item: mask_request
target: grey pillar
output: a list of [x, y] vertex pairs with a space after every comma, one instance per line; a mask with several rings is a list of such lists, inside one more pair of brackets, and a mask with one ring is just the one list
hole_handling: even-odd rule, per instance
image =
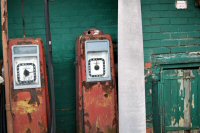
[[142, 25], [141, 14], [141, 5], [140, 0], [118, 0], [118, 60], [119, 94], [119, 133], [146, 133], [145, 105], [145, 92], [144, 71], [144, 66], [143, 43]]

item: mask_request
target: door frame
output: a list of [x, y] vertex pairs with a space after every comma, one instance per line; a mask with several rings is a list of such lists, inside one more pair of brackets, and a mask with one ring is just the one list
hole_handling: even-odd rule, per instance
[[[160, 85], [161, 73], [162, 70], [172, 69], [191, 68], [200, 68], [200, 52], [189, 52], [187, 53], [181, 53], [165, 54], [153, 55], [151, 56], [152, 60], [152, 86], [153, 90], [152, 91], [153, 111], [153, 124], [154, 132], [157, 133], [165, 133], [164, 116], [162, 115], [164, 110], [160, 105], [163, 103], [162, 99], [163, 99], [161, 94], [163, 93], [162, 85]], [[157, 89], [160, 88], [162, 89]]]

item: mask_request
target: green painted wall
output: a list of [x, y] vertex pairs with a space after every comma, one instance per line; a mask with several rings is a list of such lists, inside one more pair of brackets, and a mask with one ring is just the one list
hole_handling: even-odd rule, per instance
[[[75, 132], [75, 91], [75, 68], [74, 64], [75, 58], [75, 46], [77, 37], [81, 35], [84, 31], [90, 28], [96, 27], [102, 30], [106, 33], [111, 34], [115, 43], [117, 40], [117, 0], [100, 0], [102, 1], [94, 0], [50, 0], [51, 29], [52, 33], [53, 47], [53, 56], [55, 75], [55, 82], [56, 104], [57, 130], [58, 133], [71, 133]], [[42, 37], [45, 42], [45, 35], [44, 12], [44, 5], [43, 0], [24, 0], [25, 17], [27, 37]], [[10, 0], [8, 4], [9, 4], [9, 38], [23, 37], [22, 27], [21, 8], [21, 0]]]
[[[104, 32], [112, 35], [115, 42], [117, 42], [117, 0], [103, 0], [99, 1], [95, 0], [51, 0], [50, 6], [52, 39], [53, 41], [53, 57], [55, 70], [56, 110], [58, 133], [75, 132], [75, 70], [74, 63], [76, 38], [84, 31], [92, 27], [96, 27], [103, 30]], [[142, 4], [142, 12], [143, 22], [145, 62], [151, 62], [150, 55], [154, 54], [196, 51], [200, 51], [199, 43], [200, 45], [200, 9], [194, 6], [194, 1], [187, 0], [189, 4], [187, 10], [175, 10], [175, 0], [141, 0]], [[42, 0], [25, 0], [25, 16], [27, 37], [42, 37], [45, 42], [44, 8], [44, 4]], [[23, 37], [22, 27], [21, 8], [21, 0], [9, 1], [9, 38]], [[152, 100], [151, 81], [151, 77], [147, 77], [146, 86], [147, 119], [150, 122], [152, 118]], [[151, 127], [151, 124], [147, 125]]]
[[142, 0], [142, 12], [143, 24], [144, 40], [145, 62], [150, 61], [150, 56], [153, 52], [154, 54], [173, 52], [171, 53], [178, 52], [184, 52], [190, 50], [199, 50], [199, 47], [193, 49], [189, 47], [189, 48], [184, 49], [178, 48], [179, 49], [174, 49], [174, 47], [186, 46], [190, 46], [200, 44], [200, 31], [199, 33], [200, 27], [200, 9], [196, 7], [195, 6], [195, 1], [193, 0], [188, 0], [188, 9], [186, 10], [177, 10], [175, 7], [175, 0]]
[[[142, 6], [143, 33], [144, 37], [144, 53], [145, 63], [151, 62], [151, 54], [174, 53], [181, 52], [200, 51], [200, 9], [195, 6], [195, 0], [188, 0], [188, 10], [177, 10], [175, 7], [175, 0], [141, 0]], [[146, 97], [147, 119], [147, 126], [151, 127], [152, 125], [152, 87], [151, 76], [146, 78]], [[144, 71], [147, 72], [147, 70]]]

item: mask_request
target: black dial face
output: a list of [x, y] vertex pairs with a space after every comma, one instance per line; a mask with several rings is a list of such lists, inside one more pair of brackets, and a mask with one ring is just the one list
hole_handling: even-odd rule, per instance
[[102, 58], [92, 58], [88, 60], [88, 68], [89, 76], [92, 77], [103, 77], [105, 74], [105, 60]]
[[17, 65], [17, 80], [19, 84], [24, 85], [28, 85], [34, 83], [36, 80], [36, 65], [33, 63], [21, 63]]

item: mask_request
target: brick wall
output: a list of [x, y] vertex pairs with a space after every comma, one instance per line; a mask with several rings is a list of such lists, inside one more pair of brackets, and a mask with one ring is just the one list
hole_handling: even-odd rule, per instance
[[[188, 0], [188, 10], [177, 10], [175, 7], [175, 0], [141, 0], [142, 4], [142, 15], [143, 25], [144, 47], [144, 53], [145, 63], [151, 62], [151, 54], [173, 53], [182, 52], [199, 51], [200, 49], [200, 18], [199, 20], [200, 14], [200, 9], [195, 6], [195, 0]], [[146, 79], [146, 102], [147, 124], [148, 128], [152, 126], [152, 86], [151, 77]]]
[[[75, 105], [75, 68], [74, 64], [75, 58], [75, 46], [77, 37], [81, 35], [87, 29], [96, 27], [104, 31], [104, 32], [112, 35], [114, 41], [117, 41], [117, 0], [103, 0], [99, 1], [95, 0], [51, 0], [50, 4], [51, 26], [52, 37], [53, 45], [53, 56], [55, 76], [56, 107], [57, 127], [57, 133], [71, 133], [75, 132]], [[42, 37], [45, 42], [45, 38], [44, 9], [44, 4], [42, 0], [24, 0], [25, 8], [25, 16], [27, 37]], [[9, 7], [9, 38], [23, 37], [21, 13], [21, 0], [16, 0], [12, 1], [8, 1]]]
[[[145, 61], [150, 61], [150, 59], [149, 55], [157, 53], [180, 52], [184, 52], [190, 50], [200, 50], [198, 45], [196, 48], [194, 45], [196, 45], [200, 44], [200, 31], [199, 33], [200, 27], [200, 9], [196, 7], [195, 6], [195, 2], [191, 0], [188, 0], [188, 9], [186, 10], [177, 10], [175, 7], [175, 1], [173, 0], [142, 0], [142, 7], [143, 25], [144, 39]], [[179, 46], [189, 46], [189, 48], [184, 48]], [[171, 47], [180, 47], [177, 49], [175, 49]], [[193, 45], [194, 47], [192, 48]]]

